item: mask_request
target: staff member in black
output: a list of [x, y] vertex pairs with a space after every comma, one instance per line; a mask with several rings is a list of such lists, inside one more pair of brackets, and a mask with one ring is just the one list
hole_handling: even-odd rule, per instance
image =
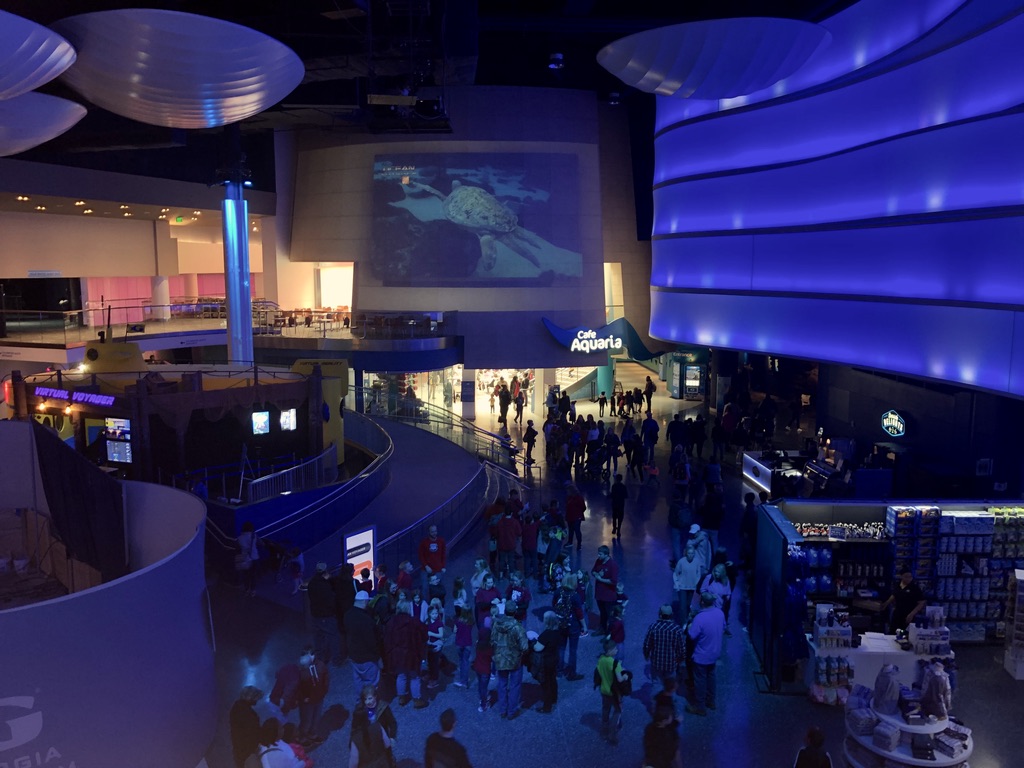
[[926, 602], [924, 594], [920, 587], [914, 580], [913, 573], [907, 568], [903, 568], [900, 573], [900, 580], [892, 594], [881, 606], [883, 611], [891, 604], [893, 608], [890, 624], [890, 634], [894, 634], [899, 629], [906, 629], [912, 623], [919, 612], [924, 609]]

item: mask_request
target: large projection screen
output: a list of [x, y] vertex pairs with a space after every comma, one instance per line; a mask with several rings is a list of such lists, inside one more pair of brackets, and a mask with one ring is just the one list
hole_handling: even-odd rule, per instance
[[431, 153], [400, 153], [374, 156], [373, 173], [372, 242], [370, 266], [373, 276], [385, 286], [458, 287], [579, 285], [583, 264], [580, 224], [579, 173], [577, 155], [565, 153], [512, 153], [437, 152]]

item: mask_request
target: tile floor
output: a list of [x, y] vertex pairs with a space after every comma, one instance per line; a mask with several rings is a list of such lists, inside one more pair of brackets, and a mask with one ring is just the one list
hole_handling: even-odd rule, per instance
[[[646, 708], [652, 689], [643, 683], [642, 637], [660, 605], [670, 599], [671, 581], [666, 521], [668, 485], [628, 484], [630, 494], [623, 537], [613, 542], [606, 488], [601, 482], [580, 482], [589, 505], [581, 562], [589, 568], [601, 543], [611, 544], [631, 598], [626, 617], [625, 666], [637, 674], [638, 687], [624, 705], [624, 727], [617, 748], [600, 741], [600, 698], [590, 685], [590, 671], [599, 651], [596, 637], [583, 638], [579, 647], [582, 681], [559, 683], [559, 702], [550, 716], [531, 711], [512, 722], [501, 721], [494, 712], [477, 713], [475, 687], [465, 690], [443, 684], [425, 710], [395, 706], [399, 727], [395, 753], [401, 768], [422, 766], [425, 738], [435, 729], [442, 709], [454, 707], [458, 718], [456, 735], [466, 746], [475, 767], [549, 765], [565, 768], [633, 767], [642, 765], [642, 730], [649, 720]], [[808, 724], [818, 724], [825, 730], [835, 766], [842, 766], [843, 713], [838, 709], [813, 704], [804, 697], [759, 693], [755, 676], [760, 666], [739, 621], [736, 601], [730, 619], [732, 635], [726, 639], [718, 671], [718, 709], [705, 718], [686, 715], [682, 726], [683, 764], [689, 768], [773, 768], [791, 765]], [[217, 634], [217, 675], [223, 704], [215, 740], [206, 754], [210, 768], [231, 768], [227, 712], [241, 685], [253, 683], [269, 691], [275, 670], [294, 656], [310, 636], [298, 600], [290, 607], [265, 597], [247, 598], [228, 584], [212, 584]], [[958, 646], [961, 669], [953, 710], [974, 729], [976, 747], [970, 768], [1003, 768], [1024, 764], [1018, 720], [1024, 718], [1024, 683], [1014, 682], [1000, 667], [1001, 649], [990, 646]], [[328, 739], [312, 753], [318, 765], [333, 768], [346, 766], [350, 716], [355, 693], [348, 665], [332, 669], [332, 685], [321, 726]], [[734, 464], [726, 460], [727, 519], [721, 538], [726, 546], [735, 547], [735, 526], [745, 488]], [[664, 469], [668, 464], [663, 425], [678, 411], [700, 405], [668, 399], [662, 381], [653, 408], [663, 427], [656, 459]], [[448, 576], [471, 573], [472, 560], [487, 549], [482, 535], [468, 538], [452, 555]], [[565, 497], [546, 471], [542, 486], [530, 490], [535, 497]], [[523, 690], [524, 705], [537, 705], [540, 688], [526, 675]], [[644, 370], [619, 369], [621, 380], [645, 375]], [[496, 429], [486, 409], [480, 409], [480, 425]], [[579, 402], [579, 412], [597, 414], [597, 404]], [[544, 606], [535, 589], [533, 609]], [[270, 717], [271, 709], [261, 703], [261, 715]], [[530, 616], [530, 626], [539, 628], [539, 618]]]

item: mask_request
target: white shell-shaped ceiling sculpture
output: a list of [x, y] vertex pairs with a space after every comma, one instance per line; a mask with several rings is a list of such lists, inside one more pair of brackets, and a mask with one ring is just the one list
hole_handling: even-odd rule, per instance
[[812, 23], [787, 19], [752, 17], [692, 22], [644, 31], [610, 43], [597, 53], [597, 60], [603, 67], [629, 85], [650, 93], [687, 98], [710, 99], [734, 98], [771, 86], [799, 69], [817, 49], [829, 40], [830, 35], [824, 28]]
[[0, 100], [9, 99], [31, 91], [57, 77], [75, 62], [75, 50], [67, 41], [55, 32], [41, 25], [0, 9]]
[[52, 96], [30, 92], [14, 98], [0, 101], [0, 157], [5, 157], [29, 150], [56, 137], [70, 129], [84, 117], [87, 111], [83, 106], [68, 100]]
[[64, 74], [63, 81], [93, 103], [112, 112], [150, 125], [191, 129], [215, 127], [243, 120], [277, 103], [301, 82], [305, 68], [296, 54], [281, 42], [247, 27], [208, 17], [172, 11], [133, 8], [84, 14], [63, 19], [52, 26], [70, 41], [79, 53], [77, 63]]

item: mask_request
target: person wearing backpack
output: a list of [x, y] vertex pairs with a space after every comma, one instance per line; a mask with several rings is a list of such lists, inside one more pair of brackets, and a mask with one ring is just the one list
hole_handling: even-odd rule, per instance
[[605, 470], [611, 474], [618, 474], [618, 459], [622, 454], [620, 437], [615, 433], [615, 424], [610, 424], [605, 434], [604, 441], [605, 448], [607, 449], [607, 457], [605, 466]]
[[647, 375], [645, 386], [643, 393], [644, 397], [646, 400], [646, 409], [648, 412], [652, 410], [652, 398], [657, 389], [657, 385], [653, 381], [651, 377]]
[[513, 602], [504, 602], [504, 611], [495, 618], [491, 633], [491, 644], [494, 649], [494, 663], [497, 674], [498, 711], [502, 719], [514, 720], [520, 713], [520, 697], [523, 673], [523, 656], [529, 646], [524, 628], [514, 617], [517, 607]]
[[250, 755], [245, 762], [245, 768], [304, 768], [304, 761], [300, 759], [290, 745], [282, 739], [281, 723], [277, 718], [271, 717], [264, 721], [260, 727], [259, 743], [257, 751]]
[[542, 703], [537, 711], [546, 714], [550, 714], [558, 698], [557, 670], [563, 634], [561, 623], [561, 617], [553, 611], [546, 611], [543, 617], [544, 629], [533, 644], [533, 652], [540, 655], [540, 677], [539, 681], [542, 695]]
[[[583, 678], [577, 672], [577, 655], [579, 639], [588, 632], [585, 611], [577, 589], [578, 581], [576, 574], [568, 573], [563, 576], [560, 587], [552, 604], [552, 610], [559, 618], [563, 641], [558, 651], [558, 672], [564, 671], [567, 681], [575, 681]], [[567, 649], [569, 658], [565, 659], [565, 649]]]
[[685, 502], [685, 492], [677, 487], [673, 492], [668, 511], [668, 520], [672, 551], [672, 559], [669, 566], [674, 568], [682, 554], [684, 542], [688, 534], [692, 513], [689, 507]]
[[[594, 675], [594, 686], [600, 689], [602, 703], [601, 724], [601, 738], [607, 740], [610, 745], [618, 745], [618, 732], [622, 726], [621, 714], [622, 710], [618, 684], [623, 683], [627, 680], [628, 675], [617, 658], [618, 646], [611, 639], [605, 641], [602, 654], [598, 660]], [[613, 709], [616, 714], [615, 721], [610, 721]]]

